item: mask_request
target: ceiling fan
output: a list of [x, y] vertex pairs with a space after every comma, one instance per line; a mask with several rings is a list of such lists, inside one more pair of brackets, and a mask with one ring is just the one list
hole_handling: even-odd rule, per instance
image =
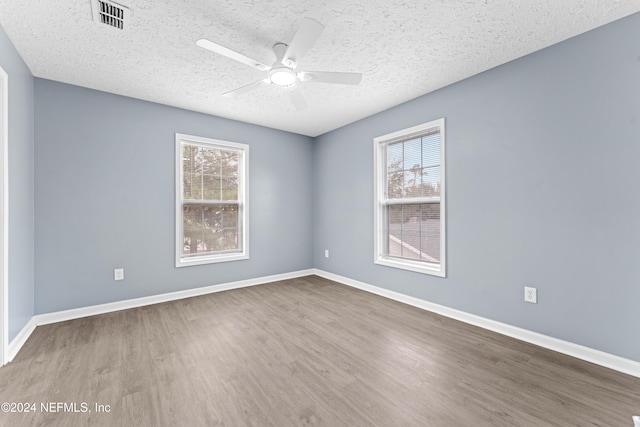
[[323, 25], [311, 18], [303, 18], [300, 22], [300, 26], [289, 45], [279, 42], [273, 45], [273, 51], [275, 55], [275, 62], [270, 66], [206, 39], [200, 39], [195, 43], [199, 46], [262, 71], [268, 72], [265, 78], [223, 94], [223, 96], [234, 98], [264, 85], [274, 84], [287, 89], [290, 98], [296, 109], [301, 110], [306, 108], [307, 104], [299, 88], [299, 83], [314, 82], [354, 85], [358, 85], [362, 79], [362, 73], [315, 71], [305, 71], [297, 69], [298, 64], [320, 35], [324, 29]]

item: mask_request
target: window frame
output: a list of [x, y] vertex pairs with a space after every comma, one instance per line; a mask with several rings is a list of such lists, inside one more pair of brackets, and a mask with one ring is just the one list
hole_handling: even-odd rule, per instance
[[[374, 148], [374, 263], [377, 264], [435, 276], [445, 278], [446, 274], [446, 178], [445, 161], [445, 118], [434, 120], [374, 138], [373, 142]], [[387, 255], [388, 221], [387, 206], [402, 204], [417, 204], [424, 203], [427, 198], [388, 199], [386, 195], [387, 189], [387, 175], [385, 149], [390, 143], [399, 141], [414, 134], [425, 133], [434, 128], [439, 129], [440, 137], [440, 260], [438, 264], [425, 261], [400, 258]]]
[[[175, 140], [175, 267], [181, 267], [226, 262], [249, 259], [249, 199], [248, 195], [249, 167], [249, 145], [246, 144], [177, 133], [175, 133]], [[183, 256], [184, 245], [183, 214], [183, 208], [185, 201], [183, 197], [183, 173], [182, 148], [186, 144], [225, 150], [230, 150], [238, 152], [238, 210], [239, 214], [238, 223], [240, 229], [241, 251], [216, 254], [205, 254], [187, 257]]]

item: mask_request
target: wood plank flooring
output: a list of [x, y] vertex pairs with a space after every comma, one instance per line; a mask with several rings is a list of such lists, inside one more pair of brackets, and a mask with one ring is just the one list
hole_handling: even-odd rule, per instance
[[[36, 403], [35, 413], [0, 413], [0, 426], [483, 426], [633, 426], [631, 415], [640, 415], [640, 379], [620, 373], [313, 276], [289, 280], [38, 327], [13, 362], [0, 369], [0, 402]], [[110, 411], [97, 412], [95, 404], [102, 405]], [[44, 411], [42, 404], [59, 412]]]

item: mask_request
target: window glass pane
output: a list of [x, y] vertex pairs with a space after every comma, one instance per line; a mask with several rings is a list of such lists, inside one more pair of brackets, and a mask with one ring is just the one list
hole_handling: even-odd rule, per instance
[[182, 153], [183, 169], [185, 173], [191, 173], [193, 169], [195, 161], [194, 157], [196, 152], [194, 148], [190, 145], [184, 145], [182, 148]]
[[191, 192], [192, 171], [194, 159], [192, 153], [192, 147], [188, 145], [182, 146], [182, 154], [183, 176], [183, 197], [187, 199], [191, 199], [192, 190]]
[[386, 157], [387, 161], [386, 163], [387, 173], [390, 173], [400, 171], [403, 169], [403, 143], [395, 143], [393, 144], [389, 144], [386, 148]]
[[202, 248], [203, 239], [202, 238], [202, 229], [198, 230], [185, 230], [184, 237], [184, 255], [192, 255], [201, 252]]
[[237, 177], [233, 176], [223, 176], [221, 179], [221, 200], [229, 201], [232, 200], [238, 200], [238, 182]]
[[183, 209], [184, 230], [193, 229], [202, 229], [202, 206], [195, 205], [184, 205]]
[[[191, 252], [192, 242], [191, 235], [190, 235], [186, 233], [184, 235], [184, 240], [183, 253], [188, 256]], [[198, 243], [194, 241], [193, 246], [195, 248], [197, 248], [197, 244]], [[193, 253], [197, 253], [197, 249], [196, 250], [196, 252]]]
[[238, 229], [223, 229], [224, 243], [224, 250], [235, 250], [239, 249], [238, 242]]
[[195, 181], [201, 181], [202, 169], [204, 157], [202, 147], [196, 146], [192, 146], [192, 158], [193, 160], [191, 166], [192, 179], [195, 183]]
[[388, 174], [387, 177], [387, 197], [393, 199], [402, 197], [404, 185], [404, 171], [396, 171]]
[[440, 166], [424, 168], [422, 172], [422, 195], [425, 197], [432, 197], [440, 195]]
[[220, 175], [220, 150], [214, 149], [203, 149], [203, 162], [202, 169], [204, 174], [215, 175]]
[[420, 259], [420, 205], [416, 204], [408, 204], [406, 205], [402, 205], [402, 231], [401, 235], [402, 245], [402, 257], [409, 259]]
[[238, 177], [238, 153], [230, 151], [222, 151], [221, 158], [221, 175], [229, 177]]
[[238, 224], [238, 206], [225, 206], [222, 211], [223, 215], [223, 219], [222, 226], [225, 228], [237, 228]]
[[410, 170], [414, 168], [421, 168], [422, 156], [421, 138], [417, 138], [403, 142], [403, 157], [404, 163], [403, 169], [406, 171]]
[[388, 207], [387, 215], [388, 223], [388, 255], [392, 256], [401, 257], [402, 253], [402, 205], [392, 205]]
[[385, 149], [386, 161], [386, 185], [387, 197], [392, 199], [403, 198], [439, 196], [440, 190], [440, 134], [439, 133], [387, 145]]
[[440, 203], [434, 203], [432, 204], [426, 204], [422, 205], [421, 236], [421, 258], [426, 261], [433, 262], [440, 262]]
[[214, 229], [212, 230], [206, 230], [204, 233], [205, 244], [207, 252], [217, 252], [223, 250], [222, 230], [218, 229]]
[[199, 254], [227, 252], [239, 249], [239, 207], [235, 205], [185, 205], [183, 210], [184, 226], [184, 254], [188, 256]]
[[191, 178], [191, 174], [183, 174], [183, 198], [186, 199], [192, 199], [192, 191]]
[[440, 163], [440, 132], [435, 134], [429, 135], [422, 138], [422, 166], [425, 167], [438, 166]]
[[222, 228], [222, 206], [217, 205], [215, 206], [205, 206], [204, 209], [203, 216], [204, 224], [203, 224], [205, 228]]
[[422, 170], [419, 168], [415, 168], [410, 171], [404, 171], [404, 188], [403, 197], [420, 197], [422, 193]]
[[420, 260], [430, 262], [439, 262], [440, 258], [440, 203], [426, 203], [420, 204], [389, 205], [387, 209], [388, 227], [388, 244], [387, 255], [407, 259]]
[[202, 177], [200, 174], [192, 173], [190, 181], [191, 181], [191, 193], [188, 198], [191, 199], [200, 200], [202, 197]]
[[220, 181], [220, 177], [216, 175], [203, 175], [202, 180], [202, 200], [220, 200], [221, 194]]

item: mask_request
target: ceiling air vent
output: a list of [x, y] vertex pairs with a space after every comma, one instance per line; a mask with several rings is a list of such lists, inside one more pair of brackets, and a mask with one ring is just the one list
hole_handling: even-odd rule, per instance
[[101, 0], [91, 0], [92, 4], [93, 17], [94, 21], [100, 23], [119, 29], [125, 29], [128, 22], [129, 14], [129, 9], [114, 2]]

